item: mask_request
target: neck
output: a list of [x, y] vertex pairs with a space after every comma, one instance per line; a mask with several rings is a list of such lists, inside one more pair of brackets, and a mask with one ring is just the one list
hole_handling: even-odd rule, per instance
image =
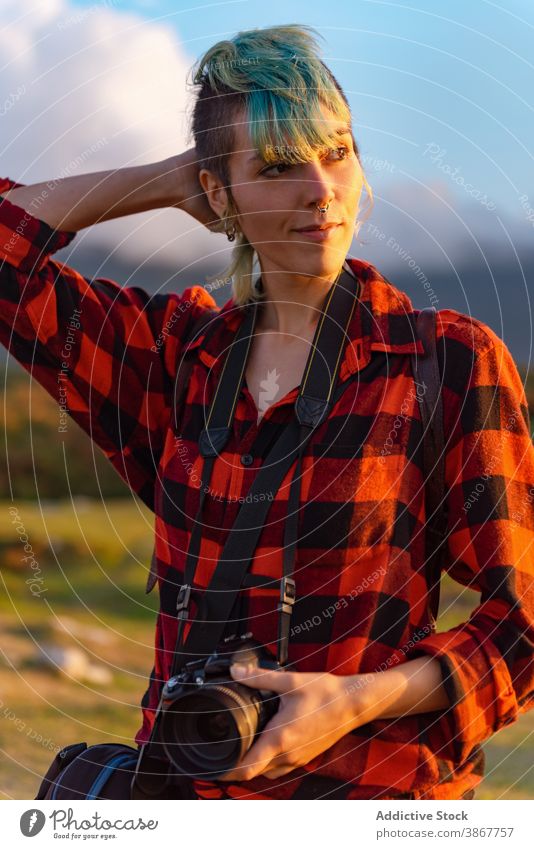
[[316, 328], [327, 293], [338, 276], [339, 271], [324, 278], [295, 276], [289, 280], [262, 271], [261, 276], [265, 295], [260, 302], [256, 330], [298, 336]]

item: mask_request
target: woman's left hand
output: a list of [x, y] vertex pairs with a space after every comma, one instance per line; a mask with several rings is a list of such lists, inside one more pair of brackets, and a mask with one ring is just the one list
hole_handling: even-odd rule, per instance
[[327, 672], [305, 673], [277, 670], [263, 670], [254, 666], [244, 675], [238, 675], [235, 665], [230, 668], [233, 680], [252, 688], [270, 690], [280, 695], [279, 710], [269, 721], [255, 742], [235, 768], [216, 779], [223, 781], [243, 781], [262, 775], [270, 779], [278, 778], [309, 762], [330, 747], [359, 724], [353, 701], [347, 693], [347, 681], [350, 676], [337, 676]]

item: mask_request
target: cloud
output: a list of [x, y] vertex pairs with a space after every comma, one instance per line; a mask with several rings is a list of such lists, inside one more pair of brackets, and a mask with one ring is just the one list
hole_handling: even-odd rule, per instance
[[365, 246], [358, 245], [356, 252], [386, 270], [392, 270], [399, 267], [399, 258], [406, 255], [427, 268], [443, 268], [452, 269], [458, 264], [469, 262], [474, 266], [503, 261], [516, 262], [515, 251], [532, 254], [532, 246], [534, 221], [529, 221], [526, 215], [508, 211], [481, 192], [482, 200], [474, 199], [451, 182], [428, 173], [421, 179], [405, 174], [401, 177], [389, 178], [387, 183], [372, 172], [367, 176], [373, 188], [375, 202], [372, 215], [359, 232]]
[[[0, 0], [3, 26], [0, 31], [0, 53], [4, 65], [0, 81], [1, 174], [23, 183], [33, 183], [65, 176], [145, 164], [162, 160], [191, 146], [188, 136], [188, 111], [192, 98], [186, 86], [187, 72], [196, 57], [187, 55], [173, 29], [117, 8], [111, 0], [82, 9], [62, 0], [19, 2]], [[75, 244], [116, 252], [140, 262], [151, 257], [158, 262], [176, 264], [177, 268], [203, 255], [226, 250], [224, 236], [216, 237], [184, 213], [171, 209], [158, 209], [99, 224], [80, 231]]]

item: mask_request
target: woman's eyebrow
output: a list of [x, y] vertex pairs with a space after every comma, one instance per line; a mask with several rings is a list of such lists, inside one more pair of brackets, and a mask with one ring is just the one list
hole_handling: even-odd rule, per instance
[[[344, 126], [335, 130], [332, 134], [333, 136], [338, 137], [351, 134], [352, 131], [350, 126]], [[264, 158], [260, 155], [259, 151], [255, 151], [247, 160], [247, 163], [252, 163], [258, 161], [264, 162]]]

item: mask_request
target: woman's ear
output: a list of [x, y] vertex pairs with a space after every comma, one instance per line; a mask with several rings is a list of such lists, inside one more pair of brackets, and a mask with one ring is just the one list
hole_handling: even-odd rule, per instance
[[206, 194], [210, 206], [216, 215], [222, 217], [228, 206], [228, 194], [221, 180], [211, 171], [205, 168], [201, 168], [198, 174], [198, 178], [201, 186]]

